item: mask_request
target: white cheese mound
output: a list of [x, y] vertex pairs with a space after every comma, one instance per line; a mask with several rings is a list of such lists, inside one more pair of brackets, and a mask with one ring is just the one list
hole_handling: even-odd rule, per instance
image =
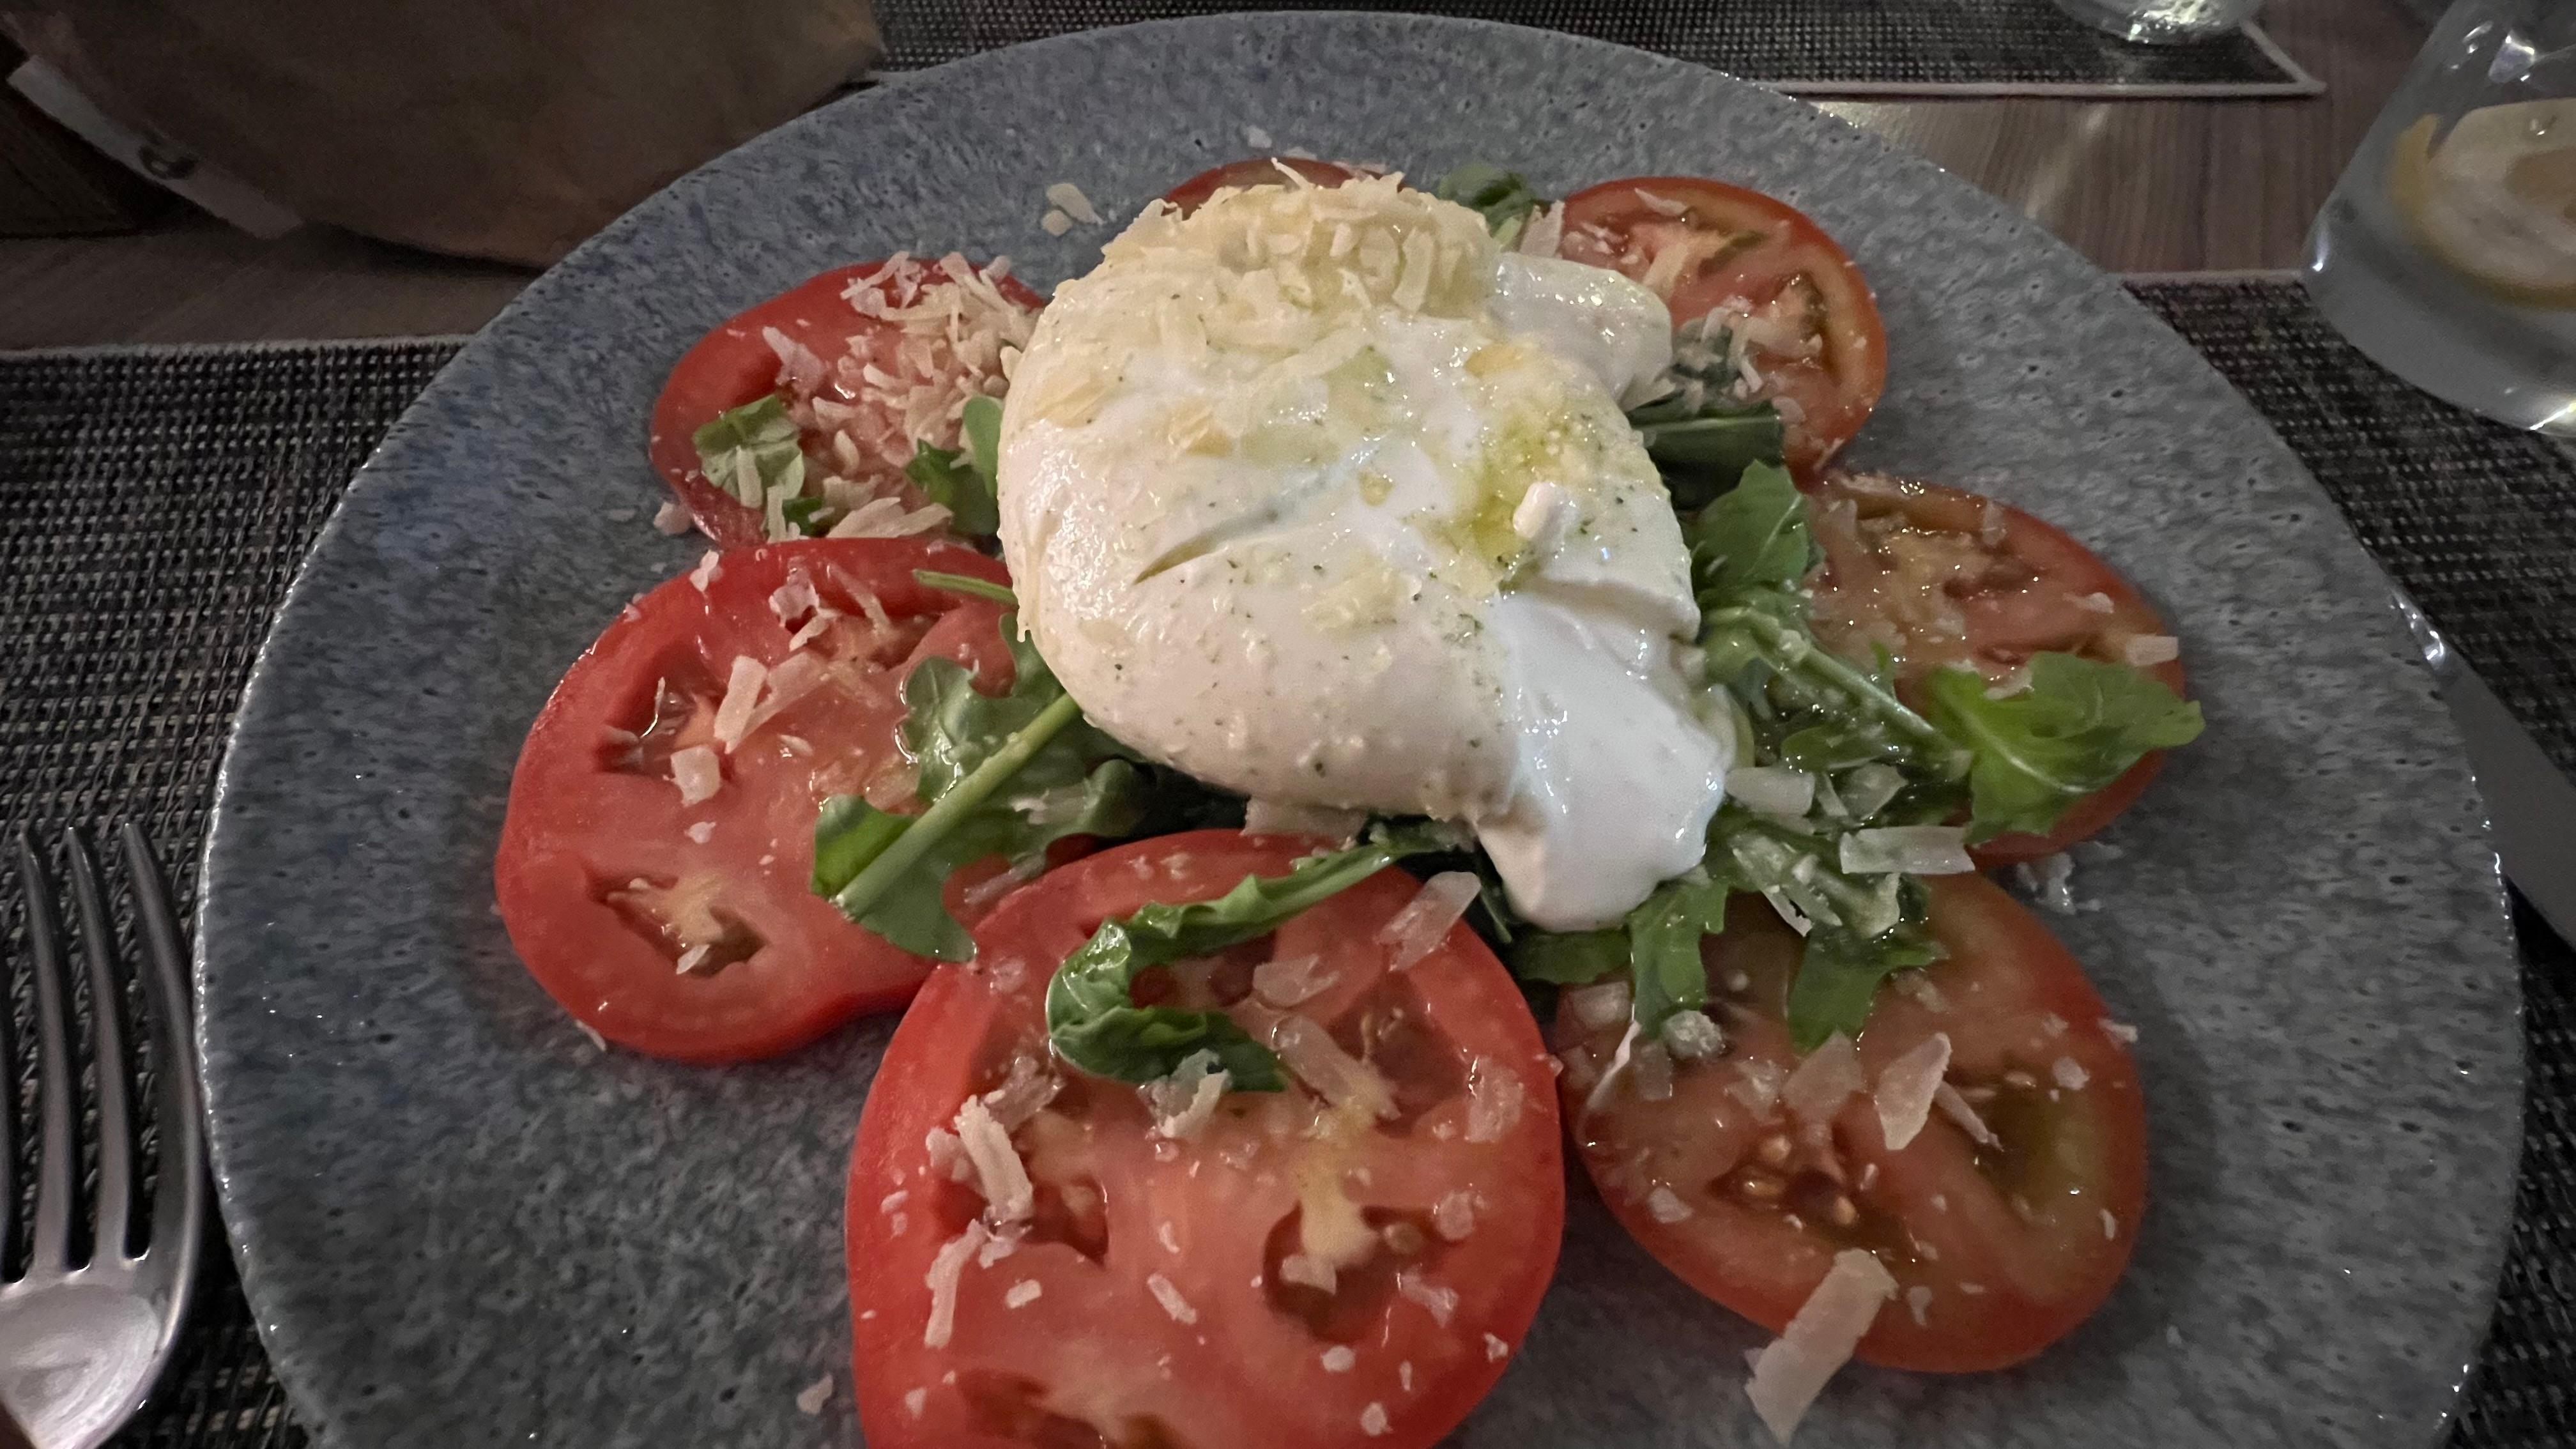
[[1380, 928], [1376, 939], [1391, 948], [1389, 970], [1405, 971], [1439, 946], [1481, 892], [1478, 877], [1466, 872], [1450, 871], [1437, 874], [1423, 884], [1410, 902]]
[[1883, 1306], [1896, 1294], [1896, 1281], [1870, 1251], [1855, 1248], [1838, 1252], [1830, 1269], [1797, 1312], [1778, 1339], [1754, 1354], [1747, 1396], [1769, 1431], [1785, 1446], [1825, 1384], [1845, 1364]]
[[1034, 1205], [1033, 1187], [1008, 1131], [1001, 1125], [982, 1096], [969, 1097], [957, 1111], [953, 1126], [986, 1200], [985, 1216], [995, 1227], [1028, 1220]]
[[1828, 1123], [1850, 1097], [1866, 1089], [1868, 1083], [1852, 1041], [1838, 1031], [1800, 1062], [1780, 1088], [1780, 1100], [1790, 1114], [1804, 1124]]
[[1874, 1091], [1874, 1101], [1885, 1145], [1890, 1151], [1901, 1150], [1913, 1141], [1927, 1122], [1935, 1097], [1941, 1088], [1952, 1049], [1948, 1035], [1938, 1031], [1897, 1058], [1882, 1071]]

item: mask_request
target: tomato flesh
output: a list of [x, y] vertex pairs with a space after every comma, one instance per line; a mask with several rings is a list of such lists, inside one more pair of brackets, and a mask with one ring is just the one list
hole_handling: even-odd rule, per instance
[[1312, 158], [1263, 156], [1241, 159], [1208, 169], [1175, 186], [1161, 198], [1185, 215], [1194, 211], [1220, 189], [1283, 185], [1282, 166], [1322, 186], [1334, 186], [1375, 171], [1346, 164]]
[[[893, 374], [902, 367], [903, 330], [892, 322], [858, 312], [851, 294], [872, 292], [890, 306], [906, 305], [930, 263], [894, 268], [886, 261], [871, 261], [828, 271], [740, 313], [713, 329], [676, 362], [650, 417], [647, 454], [701, 532], [723, 549], [753, 547], [769, 539], [764, 516], [705, 475], [694, 440], [695, 431], [721, 413], [783, 391], [804, 436], [809, 474], [837, 473], [916, 506], [923, 501], [901, 472], [910, 455], [909, 425], [862, 375], [868, 365]], [[1008, 274], [990, 278], [1004, 298], [1031, 315], [1043, 306], [1043, 298]], [[987, 380], [999, 377], [997, 360], [944, 354], [933, 363]], [[800, 377], [767, 338], [772, 331], [813, 355], [815, 370]], [[933, 444], [955, 447], [954, 420], [940, 420]], [[857, 446], [843, 452], [831, 442], [836, 431], [850, 431]], [[815, 397], [834, 410], [832, 422], [816, 415]]]
[[[2065, 532], [2017, 508], [1961, 490], [1878, 475], [1836, 475], [1811, 486], [1812, 514], [1826, 563], [1814, 582], [1814, 628], [1827, 648], [1863, 664], [1883, 649], [1895, 662], [1900, 694], [1917, 703], [1923, 678], [1953, 664], [1972, 667], [1996, 683], [2007, 680], [2037, 652], [2064, 652], [2104, 662], [2126, 663], [2132, 640], [2167, 637], [2167, 623], [2128, 581]], [[2103, 789], [2075, 803], [2049, 834], [2004, 834], [1972, 847], [1977, 862], [1989, 867], [2048, 856], [2099, 831], [2138, 800], [2163, 763], [2163, 753], [2154, 751]], [[2180, 696], [2186, 677], [2178, 658], [2143, 667]]]
[[[1417, 892], [1412, 878], [1390, 869], [1290, 921], [1272, 938], [1154, 974], [1138, 996], [1228, 1011], [1262, 1038], [1275, 1029], [1325, 1035], [1384, 1091], [1331, 1105], [1298, 1079], [1283, 1093], [1230, 1093], [1194, 1136], [1158, 1139], [1138, 1087], [1069, 1072], [1046, 1055], [1042, 999], [1051, 972], [1105, 919], [1156, 901], [1206, 900], [1252, 874], [1281, 875], [1318, 841], [1206, 831], [1118, 846], [1050, 874], [1010, 896], [977, 928], [977, 961], [937, 971], [896, 1033], [862, 1118], [851, 1169], [847, 1223], [859, 1414], [869, 1443], [887, 1446], [1115, 1445], [1127, 1449], [1315, 1448], [1364, 1442], [1418, 1449], [1447, 1433], [1503, 1372], [1552, 1275], [1562, 1228], [1562, 1163], [1549, 1063], [1535, 1027], [1504, 969], [1463, 924], [1402, 973], [1377, 933]], [[943, 1248], [983, 1229], [981, 1177], [958, 1178], [932, 1154], [973, 1092], [1014, 1096], [1013, 1078], [1048, 1077], [1044, 1105], [1005, 1127], [1033, 1185], [1033, 1207], [990, 1260], [966, 1259], [942, 1343], [931, 1280]], [[1303, 960], [1310, 997], [1286, 1003], [1261, 965]]]
[[[884, 808], [911, 809], [911, 773], [898, 742], [901, 682], [919, 660], [936, 654], [966, 662], [985, 688], [1007, 687], [1012, 666], [995, 605], [919, 585], [912, 571], [930, 567], [1005, 582], [1001, 566], [964, 548], [891, 540], [809, 540], [724, 554], [714, 572], [669, 580], [631, 605], [569, 670], [532, 727], [516, 768], [495, 867], [496, 896], [512, 943], [534, 977], [565, 1009], [609, 1040], [651, 1055], [701, 1062], [743, 1061], [796, 1048], [860, 1013], [902, 1003], [929, 965], [852, 924], [809, 890], [815, 812], [829, 795], [860, 792]], [[778, 706], [725, 751], [715, 725], [738, 659], [761, 664]], [[677, 781], [683, 758], [711, 760], [721, 782], [704, 800], [688, 804]]]
[[1779, 1086], [1798, 1065], [1783, 1018], [1799, 941], [1757, 897], [1738, 896], [1704, 951], [1726, 1047], [1720, 1054], [1674, 1066], [1668, 1097], [1647, 1101], [1632, 1070], [1604, 1081], [1625, 1023], [1593, 987], [1567, 994], [1558, 1019], [1564, 1105], [1581, 1157], [1614, 1214], [1649, 1252], [1697, 1290], [1777, 1333], [1847, 1247], [1871, 1249], [1899, 1282], [1899, 1293], [1859, 1345], [1859, 1358], [1889, 1367], [1951, 1373], [1999, 1368], [2028, 1359], [2093, 1313], [2119, 1279], [2134, 1244], [2145, 1188], [2144, 1112], [2134, 1064], [2076, 963], [2032, 915], [1982, 876], [1932, 878], [1931, 931], [1951, 955], [1881, 995], [1856, 1048], [1866, 1082], [1937, 1031], [1952, 1042], [1948, 1076], [1998, 1140], [1984, 1147], [1937, 1110], [1904, 1147], [1889, 1151], [1868, 1084], [1820, 1123], [1799, 1123], [1780, 1106]]
[[1560, 255], [1622, 272], [1659, 293], [1670, 308], [1679, 344], [1723, 334], [1742, 336], [1745, 360], [1760, 378], [1747, 397], [1777, 404], [1784, 424], [1786, 462], [1804, 477], [1822, 467], [1868, 419], [1885, 387], [1886, 347], [1883, 323], [1865, 279], [1837, 243], [1802, 212], [1761, 193], [1701, 177], [1628, 177], [1580, 191], [1565, 201]]

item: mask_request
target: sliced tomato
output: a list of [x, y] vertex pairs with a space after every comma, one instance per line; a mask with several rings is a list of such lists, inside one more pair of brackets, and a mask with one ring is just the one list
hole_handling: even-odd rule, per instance
[[1714, 341], [1721, 331], [1745, 338], [1746, 359], [1760, 380], [1748, 398], [1778, 403], [1784, 422], [1786, 462], [1803, 477], [1822, 467], [1865, 423], [1884, 389], [1887, 366], [1884, 328], [1870, 288], [1844, 251], [1806, 215], [1767, 195], [1707, 178], [1631, 177], [1594, 186], [1565, 200], [1561, 255], [1620, 271], [1665, 298], [1680, 339]]
[[[751, 547], [768, 539], [762, 515], [704, 474], [693, 438], [697, 429], [724, 412], [784, 390], [805, 434], [812, 472], [841, 472], [893, 489], [903, 487], [901, 467], [911, 456], [905, 421], [863, 375], [865, 366], [909, 378], [925, 361], [900, 357], [903, 328], [888, 319], [862, 314], [849, 298], [854, 287], [882, 298], [889, 307], [909, 306], [926, 279], [936, 282], [941, 263], [908, 258], [900, 264], [878, 260], [831, 270], [734, 316], [709, 332], [676, 363], [650, 416], [648, 456], [702, 532], [722, 548]], [[980, 378], [998, 377], [998, 359], [935, 347], [925, 363], [934, 369], [959, 369]], [[1015, 278], [978, 268], [1008, 302], [1033, 315], [1044, 300]], [[812, 355], [813, 363], [798, 376], [767, 337], [772, 330]], [[942, 419], [946, 434], [928, 440], [942, 447], [955, 447], [954, 419]], [[812, 399], [819, 395], [836, 411], [830, 424], [816, 416]], [[832, 433], [849, 431], [853, 448], [846, 454], [832, 447]]]
[[[1911, 981], [1884, 988], [1856, 1048], [1866, 1085], [1817, 1123], [1794, 1120], [1780, 1104], [1780, 1085], [1798, 1065], [1783, 1019], [1800, 940], [1755, 896], [1738, 896], [1705, 951], [1724, 1051], [1673, 1067], [1668, 1095], [1646, 1101], [1633, 1068], [1603, 1080], [1625, 1026], [1616, 986], [1567, 992], [1556, 1027], [1567, 1068], [1559, 1086], [1581, 1155], [1612, 1211], [1649, 1253], [1699, 1291], [1777, 1333], [1848, 1247], [1872, 1250], [1900, 1285], [1857, 1350], [1864, 1361], [1905, 1369], [1948, 1372], [1996, 1369], [2027, 1359], [2083, 1322], [2108, 1296], [2130, 1258], [2145, 1197], [2144, 1109], [2134, 1063], [2075, 961], [2033, 915], [1982, 876], [1932, 878], [1931, 930], [1950, 954]], [[1871, 1090], [1890, 1064], [1938, 1032], [1950, 1041], [1947, 1080], [1975, 1110], [1989, 1145], [1937, 1109], [1905, 1145], [1891, 1150]]]
[[[862, 1117], [851, 1171], [847, 1223], [858, 1413], [868, 1442], [888, 1449], [1082, 1445], [1142, 1449], [1318, 1449], [1363, 1443], [1417, 1449], [1444, 1436], [1502, 1374], [1552, 1275], [1562, 1229], [1562, 1163], [1549, 1060], [1520, 996], [1500, 964], [1463, 924], [1407, 970], [1393, 971], [1380, 931], [1417, 893], [1413, 879], [1392, 868], [1292, 920], [1272, 937], [1140, 981], [1139, 997], [1229, 1012], [1263, 1041], [1306, 1032], [1360, 1065], [1333, 1106], [1298, 1080], [1283, 1092], [1226, 1094], [1202, 1128], [1162, 1139], [1137, 1086], [1070, 1073], [1048, 1054], [1042, 1001], [1051, 972], [1109, 916], [1220, 895], [1248, 876], [1284, 874], [1315, 840], [1208, 830], [1113, 847], [1013, 893], [977, 928], [977, 962], [936, 972], [896, 1032]], [[971, 1095], [982, 1094], [1033, 1185], [1033, 1209], [980, 1248], [992, 1210], [948, 1135]], [[1292, 1002], [1273, 976], [1303, 974], [1314, 994]], [[1303, 962], [1303, 972], [1259, 972], [1263, 962]]]
[[[1838, 653], [1867, 664], [1882, 649], [1895, 661], [1900, 693], [1911, 697], [1923, 678], [1943, 667], [1965, 665], [2000, 683], [2040, 652], [2070, 653], [2104, 662], [2129, 663], [2131, 648], [2153, 651], [2170, 638], [2165, 621], [2128, 581], [2060, 529], [2007, 504], [1955, 489], [1875, 475], [1837, 475], [1812, 486], [1814, 528], [1826, 560], [1814, 583], [1814, 625], [1818, 638]], [[2104, 789], [2075, 803], [2051, 833], [2000, 835], [1973, 848], [1978, 863], [1989, 866], [2044, 857], [2099, 831], [2138, 799], [2164, 762], [2162, 752], [2150, 753]], [[2179, 695], [2186, 683], [2178, 658], [2141, 666]]]
[[[494, 869], [505, 928], [526, 966], [557, 1003], [608, 1039], [646, 1054], [702, 1062], [747, 1060], [794, 1049], [860, 1013], [903, 1003], [930, 965], [850, 923], [809, 889], [816, 810], [830, 795], [859, 792], [884, 809], [911, 808], [911, 769], [898, 743], [901, 683], [918, 661], [938, 654], [968, 663], [985, 689], [1007, 688], [1012, 666], [995, 605], [920, 585], [912, 571], [927, 567], [1006, 582], [1001, 565], [961, 547], [892, 540], [806, 540], [723, 554], [713, 569], [668, 581], [628, 606], [566, 674], [533, 725], [517, 765]], [[718, 736], [718, 713], [743, 660], [766, 672], [756, 711], [730, 752]], [[719, 772], [713, 792], [691, 804], [677, 781], [695, 763]]]
[[1379, 174], [1372, 169], [1311, 158], [1263, 156], [1237, 160], [1206, 170], [1172, 188], [1162, 197], [1186, 216], [1223, 188], [1248, 188], [1281, 184], [1283, 166], [1320, 185], [1334, 186], [1363, 175]]

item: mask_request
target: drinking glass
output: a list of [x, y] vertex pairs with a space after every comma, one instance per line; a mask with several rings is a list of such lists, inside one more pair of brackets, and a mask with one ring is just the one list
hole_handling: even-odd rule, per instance
[[2252, 19], [2260, 8], [2262, 0], [2055, 0], [2058, 8], [2077, 19], [2126, 40], [2154, 43], [2185, 43], [2210, 39], [2231, 32]]
[[2311, 228], [2304, 279], [2315, 306], [2342, 334], [2388, 370], [2440, 398], [2517, 426], [2576, 437], [2576, 6], [2561, 0], [2462, 0], [2447, 13], [2356, 153]]

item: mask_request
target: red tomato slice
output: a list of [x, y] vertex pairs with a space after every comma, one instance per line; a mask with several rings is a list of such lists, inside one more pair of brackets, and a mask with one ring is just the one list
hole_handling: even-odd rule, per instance
[[[925, 282], [938, 282], [940, 262], [909, 259], [872, 261], [829, 271], [730, 318], [703, 337], [676, 363], [652, 413], [648, 438], [649, 457], [702, 531], [721, 548], [751, 547], [767, 540], [761, 515], [704, 475], [692, 435], [720, 413], [785, 389], [806, 437], [810, 473], [838, 472], [896, 490], [907, 486], [900, 469], [910, 459], [910, 424], [861, 374], [865, 366], [906, 377], [902, 348], [903, 329], [894, 322], [860, 313], [847, 295], [856, 287], [873, 292], [890, 306], [910, 305]], [[937, 349], [912, 361], [989, 380], [998, 377], [998, 360]], [[1007, 300], [1033, 315], [1045, 302], [1016, 278], [978, 269]], [[765, 335], [773, 329], [812, 353], [816, 365], [803, 377], [786, 365]], [[954, 448], [954, 419], [939, 419], [931, 443]], [[840, 410], [830, 424], [817, 417], [811, 400], [818, 395]], [[831, 443], [834, 432], [850, 433], [853, 451], [842, 455]]]
[[[994, 604], [921, 586], [912, 571], [928, 567], [1007, 582], [1001, 565], [963, 548], [893, 540], [806, 540], [722, 555], [713, 576], [671, 579], [629, 606], [570, 669], [535, 722], [517, 765], [494, 871], [499, 905], [513, 945], [538, 982], [568, 1011], [610, 1040], [651, 1055], [701, 1062], [739, 1061], [789, 1051], [863, 1012], [903, 1003], [930, 965], [853, 925], [809, 889], [814, 821], [822, 799], [861, 792], [883, 808], [911, 809], [911, 771], [898, 743], [902, 682], [917, 661], [936, 654], [969, 663], [986, 689], [1007, 688], [1012, 668]], [[765, 666], [770, 694], [733, 751], [724, 752], [715, 726], [739, 659]], [[674, 759], [715, 761], [722, 783], [697, 805], [684, 803]]]
[[1761, 381], [1750, 396], [1782, 405], [1787, 463], [1803, 476], [1823, 466], [1866, 421], [1883, 391], [1887, 365], [1884, 329], [1871, 292], [1856, 266], [1831, 238], [1802, 213], [1767, 195], [1712, 180], [1688, 177], [1635, 177], [1604, 183], [1566, 199], [1561, 255], [1620, 271], [1665, 297], [1678, 333], [1703, 319], [1746, 335], [1748, 358]]
[[1675, 1068], [1668, 1098], [1645, 1101], [1626, 1071], [1586, 1110], [1625, 1027], [1624, 1002], [1569, 991], [1556, 1024], [1567, 1067], [1560, 1085], [1579, 1151], [1612, 1211], [1646, 1249], [1698, 1291], [1778, 1333], [1845, 1248], [1871, 1249], [1900, 1284], [1857, 1351], [1865, 1362], [1941, 1373], [1997, 1369], [2027, 1359], [2080, 1324], [2108, 1295], [2128, 1263], [2143, 1206], [2146, 1168], [2143, 1103], [2133, 1062], [2076, 962], [2030, 913], [1982, 876], [1931, 878], [1931, 929], [1950, 954], [1909, 984], [1886, 988], [1856, 1046], [1867, 1081], [1938, 1031], [1952, 1043], [1947, 1075], [1997, 1141], [1985, 1147], [1937, 1109], [1907, 1145], [1890, 1151], [1868, 1085], [1821, 1125], [1798, 1126], [1770, 1095], [1797, 1064], [1782, 1017], [1799, 941], [1756, 896], [1731, 901], [1725, 930], [1704, 948], [1726, 1050]]
[[[858, 1410], [868, 1443], [887, 1449], [987, 1446], [1427, 1446], [1448, 1432], [1494, 1383], [1533, 1317], [1559, 1253], [1564, 1189], [1550, 1061], [1514, 984], [1463, 924], [1409, 969], [1394, 973], [1378, 931], [1417, 894], [1413, 879], [1392, 868], [1294, 919], [1272, 937], [1141, 981], [1139, 995], [1200, 1008], [1221, 1005], [1253, 1031], [1324, 1031], [1386, 1093], [1380, 1120], [1351, 1092], [1336, 1109], [1307, 1089], [1227, 1095], [1194, 1137], [1160, 1140], [1137, 1087], [1062, 1071], [1048, 1055], [1041, 1002], [1052, 971], [1105, 920], [1150, 902], [1210, 899], [1252, 874], [1283, 874], [1315, 841], [1207, 830], [1116, 847], [1048, 875], [1008, 897], [977, 929], [977, 963], [936, 972], [896, 1033], [864, 1111], [852, 1164], [847, 1223]], [[946, 1317], [930, 1281], [987, 1209], [974, 1170], [952, 1177], [949, 1133], [971, 1093], [987, 1093], [1035, 1189], [1031, 1219], [989, 1254], [964, 1258]], [[1257, 965], [1310, 957], [1314, 996], [1285, 1006], [1253, 992]]]
[[1183, 182], [1166, 193], [1163, 198], [1185, 215], [1195, 210], [1221, 188], [1247, 188], [1283, 184], [1279, 168], [1285, 166], [1319, 185], [1332, 186], [1365, 175], [1380, 174], [1372, 169], [1311, 158], [1279, 157], [1253, 157], [1226, 163], [1203, 172]]
[[[1814, 524], [1826, 561], [1815, 582], [1814, 626], [1819, 639], [1837, 652], [1862, 663], [1883, 647], [1896, 661], [1900, 693], [1910, 695], [1922, 679], [1939, 668], [1963, 664], [2001, 682], [2038, 652], [2065, 652], [2107, 662], [2127, 662], [2131, 640], [2170, 638], [2165, 621], [2126, 580], [2065, 532], [2019, 509], [1961, 490], [1873, 475], [1838, 475], [1812, 487]], [[1972, 848], [1973, 857], [1988, 867], [2050, 855], [2099, 831], [2137, 800], [2162, 765], [2163, 753], [2148, 754], [2110, 785], [2075, 804], [2049, 835], [2005, 834]], [[2145, 670], [2180, 695], [2185, 686], [2179, 659], [2145, 665]]]

